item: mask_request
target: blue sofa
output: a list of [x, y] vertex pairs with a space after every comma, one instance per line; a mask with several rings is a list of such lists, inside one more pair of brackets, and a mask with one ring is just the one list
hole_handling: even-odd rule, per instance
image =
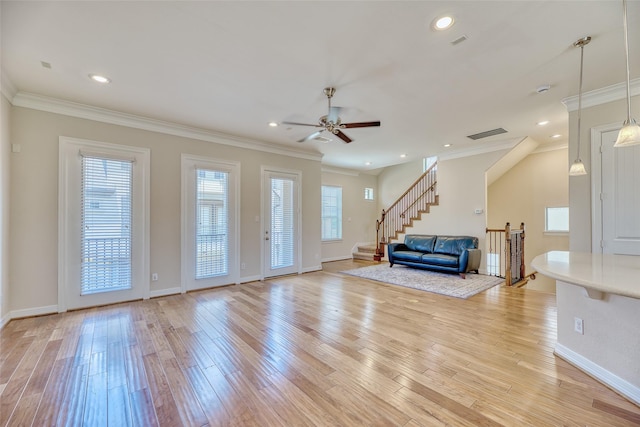
[[404, 243], [393, 243], [388, 245], [388, 256], [390, 267], [397, 264], [443, 272], [458, 273], [464, 279], [466, 273], [473, 271], [477, 273], [481, 259], [481, 251], [478, 247], [478, 238], [467, 236], [407, 235], [406, 234]]

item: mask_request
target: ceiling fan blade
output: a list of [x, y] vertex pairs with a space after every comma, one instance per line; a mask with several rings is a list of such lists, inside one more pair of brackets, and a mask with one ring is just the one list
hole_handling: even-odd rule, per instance
[[352, 139], [350, 138], [345, 134], [341, 131], [338, 130], [338, 132], [334, 134], [337, 136], [341, 139], [346, 143], [348, 143], [352, 142]]
[[298, 140], [297, 142], [301, 143], [314, 139], [320, 135], [324, 130], [323, 128], [322, 130], [315, 132], [302, 139]]
[[282, 124], [292, 125], [307, 126], [318, 127], [322, 127], [321, 125], [317, 124], [312, 124], [295, 122], [283, 121]]
[[349, 123], [345, 123], [341, 124], [342, 129], [343, 128], [351, 128], [372, 127], [377, 127], [381, 125], [381, 121], [373, 121], [371, 122], [365, 122]]

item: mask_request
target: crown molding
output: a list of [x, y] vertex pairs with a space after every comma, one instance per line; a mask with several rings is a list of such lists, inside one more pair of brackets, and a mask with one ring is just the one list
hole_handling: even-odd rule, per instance
[[0, 91], [11, 103], [13, 99], [17, 92], [16, 88], [11, 81], [4, 70], [4, 69], [0, 68]]
[[23, 92], [17, 92], [11, 101], [14, 106], [37, 110], [127, 127], [220, 144], [309, 160], [321, 161], [323, 154], [289, 148], [282, 148], [259, 141], [218, 132], [140, 116], [45, 96]]
[[322, 174], [323, 173], [329, 173], [345, 175], [350, 176], [359, 176], [360, 172], [352, 170], [345, 169], [341, 169], [329, 167], [324, 167], [324, 165], [321, 169]]
[[[582, 98], [582, 108], [586, 108], [626, 98], [626, 82], [624, 82], [583, 93]], [[578, 95], [573, 96], [562, 99], [562, 102], [566, 107], [569, 112], [577, 111], [578, 107]], [[631, 96], [636, 96], [640, 95], [640, 78], [630, 81], [630, 92]]]

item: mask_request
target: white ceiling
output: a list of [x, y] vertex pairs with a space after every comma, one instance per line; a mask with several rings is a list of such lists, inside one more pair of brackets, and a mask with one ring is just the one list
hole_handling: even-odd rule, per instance
[[[559, 141], [567, 143], [567, 112], [560, 100], [578, 93], [580, 50], [571, 44], [587, 34], [594, 39], [585, 49], [584, 91], [588, 91], [625, 81], [621, 1], [308, 1], [161, 1], [45, 2], [1, 1], [2, 72], [19, 92], [38, 94], [233, 135], [255, 141], [323, 153], [324, 165], [366, 171], [430, 155], [477, 149], [483, 145], [516, 142], [528, 135], [541, 144], [551, 143], [550, 134], [563, 134]], [[338, 88], [332, 105], [344, 107], [340, 116], [344, 122], [380, 120], [382, 127], [344, 130], [355, 141], [347, 145], [337, 138], [328, 144], [312, 141], [301, 144], [296, 142], [314, 129], [294, 126], [267, 127], [269, 121], [298, 121], [314, 123], [326, 112], [326, 99], [321, 90], [328, 85]], [[631, 78], [640, 76], [640, 0], [629, 1], [629, 40], [631, 47]], [[449, 31], [435, 32], [429, 27], [433, 19], [445, 12], [454, 15], [456, 23]], [[474, 142], [467, 135], [503, 126], [509, 133]], [[113, 82], [103, 87], [87, 79], [90, 73], [105, 74]], [[537, 95], [536, 88], [544, 84], [552, 85], [549, 92]], [[469, 39], [455, 46], [450, 43], [464, 34]], [[545, 127], [535, 126], [543, 118], [552, 122]], [[51, 63], [51, 69], [43, 68], [41, 61]]]

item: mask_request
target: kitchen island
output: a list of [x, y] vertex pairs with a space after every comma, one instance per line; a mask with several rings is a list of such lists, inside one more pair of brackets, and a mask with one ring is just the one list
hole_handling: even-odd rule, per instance
[[537, 256], [532, 262], [532, 267], [541, 274], [556, 279], [557, 317], [557, 340], [555, 354], [588, 373], [640, 406], [640, 256], [603, 254], [561, 251], [553, 251]]

